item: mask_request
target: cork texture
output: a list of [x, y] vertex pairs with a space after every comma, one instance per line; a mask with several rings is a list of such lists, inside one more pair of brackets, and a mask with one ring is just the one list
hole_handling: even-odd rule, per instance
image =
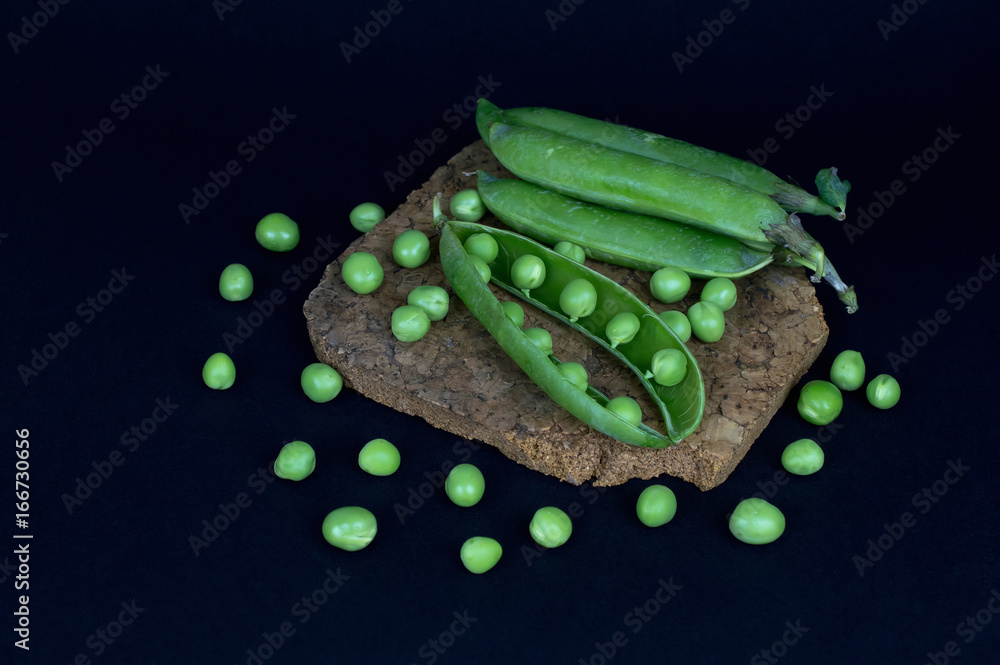
[[[829, 331], [814, 289], [803, 269], [773, 265], [737, 281], [739, 301], [726, 315], [726, 333], [718, 343], [704, 344], [693, 338], [687, 343], [701, 369], [706, 389], [706, 410], [700, 427], [686, 439], [666, 449], [655, 450], [626, 445], [590, 428], [563, 410], [528, 379], [452, 292], [441, 269], [431, 214], [433, 196], [441, 191], [446, 214], [449, 196], [475, 185], [475, 171], [480, 168], [494, 175], [511, 177], [479, 140], [455, 155], [383, 222], [357, 240], [329, 266], [303, 306], [308, 332], [318, 359], [338, 370], [347, 386], [380, 403], [421, 418], [443, 430], [494, 446], [515, 462], [574, 484], [617, 485], [634, 478], [648, 479], [666, 474], [691, 482], [704, 491], [716, 487], [727, 478], [824, 347]], [[544, 327], [552, 333], [555, 353], [562, 361], [574, 360], [585, 365], [593, 385], [607, 395], [629, 394], [641, 404], [647, 425], [664, 432], [661, 417], [636, 376], [600, 346], [520, 300], [526, 314], [526, 326]], [[425, 284], [438, 285], [452, 293], [449, 314], [416, 343], [401, 343], [390, 333], [391, 311], [405, 303], [410, 290]], [[695, 301], [705, 280], [695, 280], [687, 300], [670, 306], [653, 300], [648, 285], [650, 274], [588, 260], [587, 265], [625, 286], [657, 312], [672, 308], [684, 310]], [[375, 254], [386, 272], [383, 283], [373, 294], [357, 295], [341, 280], [341, 264], [350, 253], [360, 250]], [[391, 245], [397, 234], [415, 227], [431, 237], [431, 259], [418, 269], [402, 269], [392, 260]], [[502, 223], [488, 213], [479, 223], [503, 227]], [[498, 299], [515, 299], [494, 286]]]

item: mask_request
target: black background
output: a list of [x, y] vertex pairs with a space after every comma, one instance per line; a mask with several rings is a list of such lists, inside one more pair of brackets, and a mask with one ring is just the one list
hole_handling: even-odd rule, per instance
[[[40, 6], [19, 0], [3, 8], [0, 256], [3, 344], [3, 534], [14, 533], [15, 430], [30, 430], [30, 653], [14, 648], [15, 540], [0, 547], [3, 662], [72, 663], [245, 663], [254, 650], [270, 663], [703, 662], [987, 662], [1000, 648], [996, 428], [997, 286], [988, 265], [997, 252], [995, 164], [996, 9], [974, 2], [710, 3], [605, 2], [400, 3], [401, 10], [348, 62], [341, 48], [388, 3], [246, 1], [224, 12], [209, 0], [166, 3], [70, 2], [15, 50], [9, 39]], [[359, 235], [346, 220], [352, 206], [371, 199], [391, 211], [453, 154], [477, 138], [473, 122], [447, 113], [476, 94], [483, 79], [500, 107], [546, 105], [649, 129], [743, 157], [773, 136], [779, 148], [765, 166], [810, 186], [815, 171], [834, 164], [851, 183], [850, 221], [899, 179], [904, 191], [854, 238], [829, 217], [805, 220], [859, 296], [861, 310], [848, 316], [826, 285], [817, 289], [831, 329], [829, 344], [806, 378], [824, 378], [837, 351], [857, 348], [874, 373], [893, 372], [902, 384], [902, 402], [882, 413], [851, 392], [834, 431], [818, 432], [799, 418], [790, 399], [725, 484], [706, 493], [671, 477], [603, 489], [560, 482], [346, 390], [331, 404], [311, 404], [298, 389], [298, 371], [314, 359], [300, 308], [322, 271], [297, 284], [281, 279], [325, 241], [345, 247]], [[231, 391], [211, 392], [201, 383], [200, 366], [254, 306], [219, 299], [217, 273], [234, 260], [252, 268], [259, 295], [280, 288], [286, 299], [233, 355], [239, 375]], [[467, 460], [481, 466], [488, 494], [474, 510], [456, 508], [439, 489], [401, 523], [394, 512], [447, 464]], [[769, 547], [744, 546], [727, 532], [726, 516], [740, 499], [759, 492], [786, 512], [788, 531]], [[367, 550], [348, 554], [325, 545], [318, 524], [332, 507], [355, 503], [372, 508], [380, 522], [379, 535]], [[569, 544], [529, 559], [527, 523], [537, 506], [574, 504], [582, 511]], [[313, 442], [321, 461], [308, 482], [256, 484], [282, 442], [296, 438]], [[679, 514], [667, 527], [649, 530], [634, 519], [634, 499], [652, 482], [668, 483], [678, 495]], [[794, 438], [823, 435], [827, 464], [816, 476], [790, 479], [780, 474], [779, 452]], [[256, 220], [277, 209], [299, 221], [303, 242], [290, 254], [268, 253], [252, 237]], [[354, 463], [360, 445], [379, 436], [399, 446], [405, 465], [390, 478], [368, 478]], [[471, 534], [492, 534], [506, 547], [500, 565], [481, 577], [463, 570], [457, 548]], [[243, 170], [187, 225], [177, 209], [233, 158]], [[115, 129], [61, 181], [51, 166], [107, 116]], [[284, 108], [295, 119], [250, 163], [237, 147]], [[250, 504], [197, 556], [189, 541], [242, 493]], [[143, 80], [147, 66], [169, 73], [124, 120], [111, 103]], [[70, 512], [62, 498], [114, 453], [123, 463]], [[120, 442], [121, 434], [153, 414], [159, 398], [178, 406], [134, 451]], [[23, 379], [19, 369], [72, 322], [80, 330], [37, 375]], [[447, 138], [394, 188], [385, 178], [439, 127]], [[100, 313], [78, 307], [106, 287], [117, 269], [135, 277]], [[321, 587], [330, 570], [343, 585], [305, 617], [295, 604]], [[905, 162], [925, 152], [935, 161], [914, 180]], [[798, 109], [808, 119], [790, 133], [777, 123]], [[266, 646], [285, 621], [294, 629], [273, 653]], [[813, 88], [832, 92], [817, 109], [805, 111]], [[143, 611], [119, 632], [123, 602]], [[957, 135], [943, 152], [933, 148], [940, 131]], [[655, 600], [662, 583], [678, 588], [667, 604]], [[695, 55], [679, 69], [673, 53]], [[929, 488], [934, 503], [914, 497]]]

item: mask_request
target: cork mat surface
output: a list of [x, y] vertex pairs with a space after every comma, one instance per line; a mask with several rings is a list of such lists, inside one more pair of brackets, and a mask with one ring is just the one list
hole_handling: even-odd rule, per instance
[[[431, 215], [432, 198], [441, 191], [446, 214], [449, 196], [475, 185], [475, 171], [480, 168], [496, 176], [510, 177], [480, 140], [455, 155], [383, 222], [358, 239], [327, 267], [321, 281], [303, 305], [308, 331], [318, 359], [338, 369], [348, 387], [396, 410], [422, 418], [438, 428], [492, 445], [520, 464], [574, 484], [617, 485], [633, 478], [649, 479], [665, 473], [693, 483], [704, 491], [717, 486], [727, 478], [825, 345], [829, 331], [814, 289], [803, 268], [771, 266], [736, 281], [740, 296], [735, 307], [726, 313], [726, 332], [721, 341], [707, 345], [693, 338], [687, 343], [701, 368], [706, 390], [706, 411], [699, 429], [683, 441], [661, 451], [622, 444], [576, 420], [536, 387], [494, 341], [453, 293], [448, 315], [417, 343], [399, 343], [390, 332], [390, 316], [412, 289], [425, 284], [439, 285], [451, 292], [441, 269]], [[526, 326], [544, 327], [552, 333], [555, 353], [561, 360], [574, 360], [585, 365], [593, 385], [607, 395], [629, 394], [641, 404], [647, 425], [663, 432], [660, 416], [636, 376], [600, 346], [520, 300], [526, 312]], [[355, 295], [344, 283], [339, 272], [344, 259], [358, 249], [378, 256], [385, 272], [384, 282], [373, 294]], [[658, 312], [671, 308], [685, 309], [696, 300], [704, 280], [695, 280], [689, 298], [673, 306], [654, 301], [648, 289], [649, 274], [587, 260], [587, 265], [621, 283]], [[392, 261], [391, 242], [401, 231], [416, 227], [431, 237], [431, 260], [417, 269], [402, 269]], [[480, 223], [504, 226], [489, 213]], [[493, 288], [499, 299], [515, 299], [504, 291]]]

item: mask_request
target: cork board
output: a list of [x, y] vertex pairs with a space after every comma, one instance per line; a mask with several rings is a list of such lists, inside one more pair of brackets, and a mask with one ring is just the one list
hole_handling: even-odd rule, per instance
[[[617, 485], [636, 477], [646, 479], [666, 474], [691, 482], [704, 491], [717, 486], [727, 478], [823, 348], [829, 332], [813, 287], [804, 269], [773, 265], [737, 281], [739, 301], [726, 315], [726, 333], [721, 341], [707, 345], [693, 338], [687, 344], [700, 365], [706, 389], [706, 410], [701, 425], [691, 436], [667, 449], [657, 450], [625, 445], [579, 422], [533, 385], [453, 293], [448, 315], [417, 343], [400, 343], [391, 335], [390, 315], [418, 285], [440, 285], [451, 293], [441, 268], [431, 214], [432, 198], [441, 191], [447, 212], [447, 199], [462, 189], [474, 187], [477, 168], [502, 177], [511, 177], [480, 140], [455, 155], [383, 222], [351, 244], [329, 267], [303, 306], [308, 332], [318, 359], [340, 371], [346, 385], [372, 399], [452, 433], [492, 445], [519, 464], [574, 484]], [[663, 432], [662, 421], [637, 378], [605, 349], [520, 300], [526, 312], [526, 326], [542, 326], [552, 332], [556, 356], [584, 364], [594, 386], [608, 395], [629, 394], [641, 404], [647, 425]], [[344, 258], [356, 250], [372, 252], [386, 271], [383, 283], [372, 295], [356, 295], [344, 284], [340, 272]], [[695, 301], [705, 280], [695, 280], [689, 298], [673, 306], [653, 300], [648, 287], [650, 274], [588, 260], [587, 265], [625, 286], [658, 312], [672, 307], [684, 310]], [[392, 261], [391, 246], [396, 235], [413, 227], [431, 237], [431, 261], [416, 269], [402, 269]], [[480, 223], [504, 226], [488, 213]], [[498, 299], [514, 299], [510, 294], [493, 287]]]

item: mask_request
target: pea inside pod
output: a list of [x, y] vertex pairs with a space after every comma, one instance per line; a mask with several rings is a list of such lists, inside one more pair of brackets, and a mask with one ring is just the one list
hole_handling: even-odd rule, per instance
[[[661, 448], [683, 439], [699, 425], [704, 411], [704, 389], [697, 363], [686, 347], [657, 315], [625, 288], [602, 275], [532, 240], [508, 231], [465, 222], [445, 221], [440, 246], [442, 265], [453, 290], [502, 347], [530, 378], [562, 407], [596, 429], [628, 444]], [[508, 316], [488, 285], [479, 280], [473, 262], [463, 248], [463, 241], [474, 233], [488, 233], [498, 241], [499, 253], [492, 266], [491, 280], [494, 284], [551, 315], [604, 347], [632, 370], [652, 397], [664, 420], [666, 436], [644, 424], [634, 425], [604, 408], [609, 400], [591, 387], [584, 391], [568, 383], [548, 354], [527, 338]], [[644, 378], [654, 354], [664, 348], [673, 348], [685, 354], [688, 365], [684, 379], [673, 386], [662, 386]], [[598, 303], [592, 313], [573, 322], [560, 309], [559, 300], [564, 288], [575, 279], [585, 279], [593, 286]], [[512, 282], [511, 267], [519, 257], [531, 254], [542, 259], [548, 269], [545, 281], [526, 294]], [[610, 313], [631, 312], [641, 323], [631, 343], [614, 348], [605, 336]]]

